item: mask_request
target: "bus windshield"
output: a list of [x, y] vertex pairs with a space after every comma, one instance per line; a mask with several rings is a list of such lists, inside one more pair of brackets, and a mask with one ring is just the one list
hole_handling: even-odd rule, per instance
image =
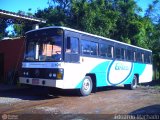
[[31, 37], [27, 38], [26, 48], [25, 57], [25, 61], [61, 61], [62, 59], [62, 44], [63, 36], [61, 35], [54, 35], [50, 36], [45, 36], [41, 37], [43, 36], [35, 37], [36, 38], [32, 37], [31, 39]]

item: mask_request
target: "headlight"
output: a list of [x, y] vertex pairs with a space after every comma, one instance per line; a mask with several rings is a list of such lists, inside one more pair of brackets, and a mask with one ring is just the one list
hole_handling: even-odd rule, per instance
[[52, 77], [52, 73], [49, 73], [49, 77]]
[[24, 71], [23, 74], [25, 76], [29, 76], [29, 72]]
[[29, 74], [27, 71], [26, 73], [27, 77]]
[[23, 75], [26, 75], [25, 71], [24, 73], [23, 71]]
[[57, 74], [53, 73], [53, 77], [56, 77], [56, 75]]

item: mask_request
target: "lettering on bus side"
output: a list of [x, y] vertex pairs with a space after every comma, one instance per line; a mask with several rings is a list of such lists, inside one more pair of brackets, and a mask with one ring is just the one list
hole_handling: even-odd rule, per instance
[[110, 65], [109, 66], [107, 74], [107, 82], [112, 85], [117, 85], [123, 83], [125, 81], [132, 75], [133, 63], [124, 61], [112, 61]]
[[121, 63], [116, 63], [115, 68], [115, 70], [129, 70], [129, 67]]

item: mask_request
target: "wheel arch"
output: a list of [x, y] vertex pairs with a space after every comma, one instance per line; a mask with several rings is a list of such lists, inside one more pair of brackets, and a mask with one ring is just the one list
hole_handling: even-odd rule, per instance
[[135, 75], [137, 79], [137, 83], [139, 83], [139, 74], [137, 73], [133, 74]]

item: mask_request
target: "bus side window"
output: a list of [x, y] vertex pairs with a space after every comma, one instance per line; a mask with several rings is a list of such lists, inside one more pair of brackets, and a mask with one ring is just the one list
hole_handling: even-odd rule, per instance
[[105, 57], [106, 59], [107, 55], [107, 45], [105, 44], [101, 44], [103, 43], [99, 44], [100, 49], [99, 54], [101, 57]]
[[115, 49], [116, 53], [116, 58], [119, 59], [121, 58], [121, 55], [120, 48], [117, 48]]
[[127, 60], [129, 60], [130, 62], [131, 58], [131, 50], [127, 50]]
[[134, 59], [133, 57], [135, 63], [136, 59], [136, 52], [134, 50], [133, 55]]
[[66, 51], [67, 53], [71, 52], [71, 41], [70, 37], [67, 37], [67, 44]]
[[75, 37], [67, 37], [66, 42], [65, 58], [65, 62], [70, 62], [75, 63], [79, 62], [80, 58], [79, 53], [79, 39]]
[[124, 48], [121, 48], [121, 56], [122, 60], [124, 60], [126, 55], [126, 52]]
[[96, 42], [94, 42], [86, 40], [81, 40], [81, 52], [83, 55], [94, 56], [98, 56], [98, 43]]
[[113, 58], [114, 54], [114, 50], [113, 46], [109, 45], [108, 48], [107, 53], [107, 55], [109, 58]]
[[140, 62], [141, 62], [141, 57], [140, 52], [137, 52], [137, 58], [136, 56], [137, 60], [135, 61]]
[[90, 55], [90, 42], [86, 40], [81, 40], [81, 51], [82, 55]]
[[97, 56], [98, 54], [98, 43], [94, 42], [90, 42], [90, 55], [92, 55]]
[[144, 60], [144, 62], [148, 64], [151, 63], [151, 57], [149, 53], [145, 53]]
[[148, 63], [148, 54], [146, 53], [144, 53], [144, 63]]
[[78, 42], [78, 38], [74, 37], [67, 37], [67, 42], [66, 53], [78, 54], [79, 47]]
[[152, 58], [150, 54], [149, 57], [149, 63], [152, 63]]
[[142, 62], [143, 64], [144, 62], [144, 53], [141, 54]]

